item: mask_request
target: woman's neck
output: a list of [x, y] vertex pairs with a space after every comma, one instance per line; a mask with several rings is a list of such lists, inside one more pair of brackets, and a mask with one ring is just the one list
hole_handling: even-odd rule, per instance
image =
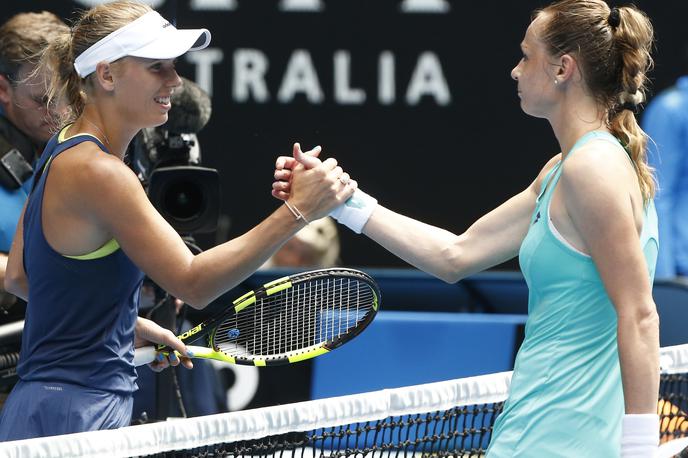
[[556, 113], [549, 120], [562, 152], [562, 158], [566, 157], [575, 144], [577, 140], [587, 133], [595, 130], [608, 131], [606, 123], [606, 111], [593, 99], [587, 95], [577, 94], [573, 94], [560, 104]]
[[[96, 109], [94, 106], [87, 106], [70, 129], [70, 135], [77, 133], [87, 133], [99, 139], [111, 154], [123, 159], [129, 144], [137, 132], [128, 132], [128, 130], [117, 124], [117, 116], [108, 116], [103, 112]], [[103, 120], [108, 119], [107, 123]]]

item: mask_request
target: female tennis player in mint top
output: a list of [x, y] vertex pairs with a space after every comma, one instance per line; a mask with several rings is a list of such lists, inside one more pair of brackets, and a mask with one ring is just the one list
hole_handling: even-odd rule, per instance
[[[182, 84], [173, 60], [189, 50], [202, 49], [210, 42], [208, 30], [178, 30], [143, 3], [121, 1], [101, 5], [85, 12], [72, 29], [48, 48], [40, 64], [54, 77], [50, 90], [51, 99], [66, 100], [73, 111], [70, 122], [49, 142], [38, 168], [40, 176], [25, 208], [9, 258], [5, 289], [28, 300], [18, 373], [20, 379], [4, 406], [0, 423], [0, 441], [125, 426], [129, 424], [136, 376], [133, 360], [135, 340], [166, 344], [190, 357], [183, 344], [171, 332], [137, 316], [139, 290], [144, 272], [165, 290], [199, 309], [255, 271], [290, 237], [309, 221], [324, 216], [351, 196], [355, 186], [332, 158], [314, 169], [297, 172], [291, 199], [248, 233], [196, 256], [150, 203], [137, 177], [122, 161], [129, 142], [141, 128], [160, 125], [167, 121], [171, 94]], [[170, 356], [172, 364], [179, 364], [178, 357]]]
[[[659, 420], [656, 414], [659, 377], [658, 320], [651, 290], [658, 247], [653, 175], [646, 162], [646, 137], [636, 122], [634, 111], [643, 98], [653, 33], [649, 19], [635, 7], [610, 8], [603, 0], [562, 0], [536, 12], [521, 44], [523, 58], [512, 71], [523, 111], [532, 116], [548, 119], [561, 148], [526, 189], [475, 222], [464, 234], [456, 235], [390, 211], [361, 191], [333, 214], [342, 224], [365, 234], [410, 263], [450, 283], [519, 255], [521, 269], [529, 286], [529, 312], [525, 339], [517, 356], [509, 398], [496, 423], [488, 457], [636, 457], [650, 457], [658, 443]], [[281, 199], [289, 196], [293, 158], [281, 157], [277, 162], [273, 195]], [[320, 163], [315, 157], [301, 161], [310, 166]]]

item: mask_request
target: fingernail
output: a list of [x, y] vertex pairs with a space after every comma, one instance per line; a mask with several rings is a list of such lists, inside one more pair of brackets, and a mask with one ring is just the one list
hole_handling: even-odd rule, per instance
[[177, 360], [178, 358], [176, 354], [176, 352], [172, 352], [170, 356], [171, 356], [172, 359]]
[[164, 355], [162, 353], [158, 353], [156, 357], [157, 361], [162, 362], [164, 359]]
[[188, 357], [192, 357], [194, 356], [194, 352], [188, 349], [187, 349], [186, 353]]

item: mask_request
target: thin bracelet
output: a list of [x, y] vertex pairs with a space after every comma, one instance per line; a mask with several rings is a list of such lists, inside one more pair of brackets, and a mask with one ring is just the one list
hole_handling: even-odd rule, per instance
[[293, 205], [289, 204], [286, 200], [284, 202], [287, 207], [291, 212], [297, 220], [301, 219], [307, 224], [309, 224], [309, 222], [304, 216], [298, 209], [295, 205]]

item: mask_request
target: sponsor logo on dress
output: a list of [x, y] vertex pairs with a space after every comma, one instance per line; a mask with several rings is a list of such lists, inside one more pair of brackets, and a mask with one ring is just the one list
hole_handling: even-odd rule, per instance
[[44, 385], [43, 388], [48, 391], [63, 391], [63, 387], [59, 386], [56, 386]]

